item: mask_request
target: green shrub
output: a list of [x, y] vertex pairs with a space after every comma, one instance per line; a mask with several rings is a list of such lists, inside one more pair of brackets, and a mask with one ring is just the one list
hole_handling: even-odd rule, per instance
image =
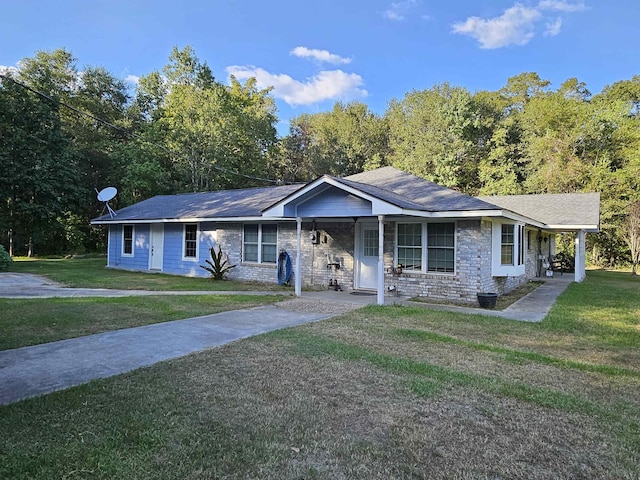
[[7, 271], [12, 263], [12, 260], [10, 256], [7, 251], [6, 251], [2, 245], [0, 245], [0, 271]]
[[236, 265], [228, 265], [228, 259], [223, 259], [223, 254], [220, 247], [218, 247], [218, 252], [215, 251], [214, 247], [209, 248], [212, 260], [204, 260], [209, 266], [201, 265], [200, 267], [204, 269], [210, 273], [213, 280], [223, 280], [227, 272], [232, 269], [236, 267]]

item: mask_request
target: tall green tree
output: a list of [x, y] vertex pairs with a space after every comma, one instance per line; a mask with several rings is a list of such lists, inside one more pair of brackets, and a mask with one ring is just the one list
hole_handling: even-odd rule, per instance
[[[67, 141], [64, 159], [67, 165], [58, 165], [61, 170], [71, 164], [77, 173], [76, 184], [82, 198], [72, 215], [68, 212], [57, 212], [66, 231], [75, 231], [74, 238], [84, 238], [95, 244], [96, 239], [91, 236], [98, 231], [90, 229], [89, 219], [99, 214], [101, 206], [95, 199], [95, 188], [101, 188], [109, 184], [118, 184], [118, 172], [113, 163], [111, 153], [119, 143], [127, 140], [126, 130], [130, 125], [125, 115], [130, 98], [125, 83], [101, 67], [87, 67], [82, 70], [78, 68], [76, 58], [64, 48], [51, 51], [39, 51], [33, 57], [24, 59], [19, 63], [18, 78], [20, 82], [41, 93], [40, 101], [55, 105], [62, 132]], [[84, 220], [79, 221], [78, 216]]]
[[308, 180], [324, 174], [343, 176], [386, 165], [389, 152], [388, 139], [388, 126], [386, 120], [371, 112], [365, 104], [358, 102], [345, 103], [337, 102], [331, 111], [317, 114], [305, 114], [291, 120], [290, 135], [281, 141], [279, 156], [280, 172], [277, 176], [289, 180]]
[[201, 63], [189, 46], [181, 50], [174, 48], [169, 63], [164, 70], [168, 82], [167, 89], [157, 120], [165, 137], [165, 144], [172, 153], [173, 166], [180, 189], [195, 191], [245, 187], [263, 183], [260, 179], [266, 176], [266, 152], [276, 141], [276, 125], [275, 104], [267, 89], [257, 89], [255, 79], [249, 79], [243, 85], [233, 77], [229, 86], [216, 82], [206, 64]]
[[481, 146], [479, 124], [477, 123], [479, 111], [470, 93], [465, 89], [444, 83], [427, 90], [410, 92], [401, 100], [392, 100], [386, 115], [390, 128], [391, 162], [394, 166], [445, 186], [472, 193], [478, 189], [477, 174]]
[[25, 253], [31, 256], [38, 246], [59, 242], [64, 236], [64, 228], [59, 219], [79, 208], [81, 199], [77, 165], [67, 149], [68, 142], [62, 130], [60, 119], [56, 105], [41, 99], [9, 79], [3, 79], [0, 83], [0, 146], [0, 163], [2, 170], [0, 177], [0, 225], [7, 234], [10, 254]]

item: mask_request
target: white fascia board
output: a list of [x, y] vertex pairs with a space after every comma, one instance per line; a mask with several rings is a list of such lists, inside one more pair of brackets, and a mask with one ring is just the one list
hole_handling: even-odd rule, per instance
[[191, 218], [151, 219], [129, 220], [113, 220], [91, 221], [90, 224], [95, 225], [128, 224], [139, 224], [162, 223], [189, 223], [212, 222], [229, 222], [233, 223], [244, 222], [264, 222], [265, 220], [270, 221], [294, 221], [296, 220], [288, 217], [271, 217], [266, 219], [262, 216], [249, 216], [245, 217], [215, 217], [205, 218], [195, 217]]
[[548, 225], [545, 227], [551, 230], [564, 231], [578, 231], [583, 230], [589, 233], [599, 233], [599, 226], [593, 225]]
[[540, 228], [548, 228], [548, 226], [543, 223], [522, 215], [513, 212], [509, 210], [502, 210], [502, 217], [523, 223]]
[[497, 217], [504, 218], [524, 223], [541, 228], [547, 228], [547, 226], [540, 222], [524, 216], [516, 214], [508, 210], [497, 209], [493, 210], [475, 210], [453, 211], [443, 211], [433, 212], [409, 210], [402, 210], [404, 215], [428, 218], [468, 218]]
[[455, 211], [436, 211], [438, 212], [413, 210], [404, 209], [401, 214], [408, 216], [412, 216], [428, 218], [461, 218], [482, 217], [487, 216], [491, 217], [496, 216], [500, 216], [501, 210], [477, 210]]

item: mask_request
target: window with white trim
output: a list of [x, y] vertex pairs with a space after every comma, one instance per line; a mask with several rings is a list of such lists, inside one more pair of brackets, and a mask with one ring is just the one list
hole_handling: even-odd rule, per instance
[[123, 237], [122, 242], [122, 256], [134, 256], [134, 225], [123, 225], [122, 236]]
[[517, 265], [524, 265], [525, 263], [525, 225], [518, 225], [518, 260]]
[[455, 223], [451, 222], [444, 223], [397, 223], [396, 256], [396, 265], [402, 267], [403, 271], [407, 271], [443, 273], [453, 273], [455, 269]]
[[198, 255], [198, 224], [184, 224], [183, 247], [183, 258], [193, 260], [197, 259]]
[[501, 265], [514, 265], [515, 228], [515, 224], [502, 224], [501, 245]]
[[243, 261], [247, 262], [262, 263], [271, 263], [275, 264], [277, 260], [277, 224], [245, 224], [243, 235]]
[[492, 229], [492, 276], [517, 276], [525, 274], [525, 259], [526, 261], [525, 248], [526, 241], [525, 234], [525, 225], [513, 222], [497, 220], [493, 222]]
[[405, 271], [422, 271], [422, 230], [423, 225], [419, 223], [412, 224], [397, 224], [397, 265], [402, 267]]
[[427, 272], [453, 273], [455, 270], [455, 223], [429, 223], [427, 229]]

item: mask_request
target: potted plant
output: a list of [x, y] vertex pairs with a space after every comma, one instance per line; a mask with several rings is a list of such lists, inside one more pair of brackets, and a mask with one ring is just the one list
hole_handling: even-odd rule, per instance
[[498, 293], [477, 293], [478, 302], [481, 308], [490, 309], [494, 309], [497, 301]]

